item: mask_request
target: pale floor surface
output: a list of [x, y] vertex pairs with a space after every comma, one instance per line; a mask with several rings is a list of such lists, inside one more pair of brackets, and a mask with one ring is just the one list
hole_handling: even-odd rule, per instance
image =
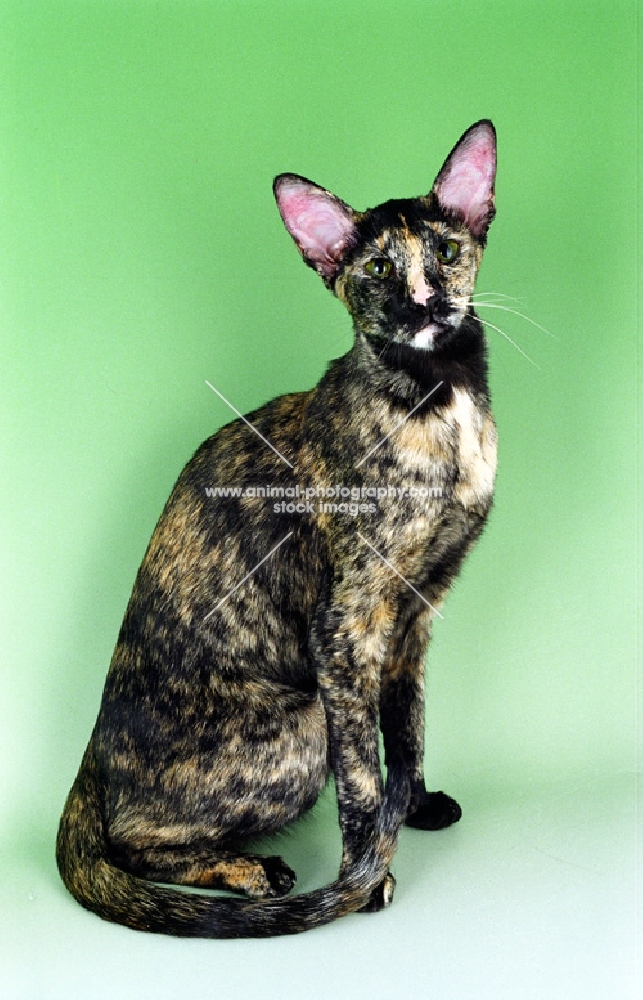
[[[435, 834], [405, 829], [394, 867], [398, 885], [393, 907], [378, 915], [354, 915], [307, 935], [263, 941], [184, 941], [137, 933], [102, 922], [76, 905], [59, 883], [48, 844], [2, 853], [0, 921], [0, 1000], [130, 1000], [193, 998], [287, 1000], [291, 997], [384, 1000], [409, 997], [460, 1000], [641, 1000], [643, 995], [642, 929], [637, 899], [640, 889], [636, 816], [637, 800], [634, 775], [622, 773], [573, 782], [558, 782], [523, 795], [472, 801], [461, 795], [466, 815], [457, 827]], [[300, 888], [305, 890], [333, 878], [339, 844], [331, 799], [325, 800], [295, 834], [281, 838], [277, 848], [300, 873]]]

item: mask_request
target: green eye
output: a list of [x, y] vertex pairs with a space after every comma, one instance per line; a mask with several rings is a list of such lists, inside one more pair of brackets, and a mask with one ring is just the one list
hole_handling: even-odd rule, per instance
[[374, 258], [366, 263], [365, 268], [366, 272], [370, 275], [377, 278], [385, 278], [392, 272], [392, 265], [390, 261], [384, 258]]
[[447, 240], [438, 245], [436, 252], [437, 257], [440, 262], [448, 264], [452, 263], [458, 258], [460, 251], [460, 244], [455, 240]]

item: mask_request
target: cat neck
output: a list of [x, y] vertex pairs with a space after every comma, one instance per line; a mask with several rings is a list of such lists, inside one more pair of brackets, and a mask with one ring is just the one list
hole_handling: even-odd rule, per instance
[[382, 338], [366, 336], [357, 330], [352, 352], [352, 362], [362, 379], [367, 381], [371, 389], [385, 393], [395, 405], [404, 409], [413, 408], [431, 393], [426, 403], [427, 409], [449, 404], [453, 388], [461, 388], [482, 400], [488, 400], [487, 362], [486, 339], [478, 318], [473, 314], [465, 317], [453, 339], [438, 349], [430, 350], [419, 349]]

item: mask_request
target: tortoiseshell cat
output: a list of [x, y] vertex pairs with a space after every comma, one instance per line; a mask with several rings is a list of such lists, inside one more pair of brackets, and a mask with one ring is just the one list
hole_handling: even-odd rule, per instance
[[[282, 218], [305, 260], [347, 307], [354, 321], [355, 345], [332, 364], [315, 389], [278, 398], [241, 420], [234, 420], [203, 444], [181, 474], [157, 525], [137, 577], [112, 660], [96, 725], [60, 822], [56, 857], [63, 880], [78, 901], [104, 918], [139, 929], [176, 935], [214, 937], [266, 936], [299, 932], [358, 909], [375, 910], [389, 904], [395, 884], [389, 870], [401, 823], [437, 830], [460, 819], [459, 805], [442, 792], [427, 793], [424, 781], [424, 662], [432, 620], [470, 547], [480, 533], [491, 505], [496, 461], [496, 433], [489, 407], [485, 338], [470, 301], [494, 209], [495, 133], [491, 122], [481, 120], [465, 133], [446, 160], [428, 196], [388, 202], [362, 214], [301, 176], [281, 174], [273, 187]], [[312, 806], [333, 771], [344, 847], [338, 880], [308, 894], [281, 899], [291, 888], [296, 876], [281, 858], [242, 854], [243, 839], [282, 828]], [[183, 892], [154, 882], [235, 890], [246, 900]], [[292, 497], [298, 486], [310, 492], [308, 503], [272, 503], [255, 485], [269, 484], [268, 495]], [[344, 505], [325, 502], [334, 487], [360, 502]], [[382, 730], [388, 779], [383, 788], [378, 747], [378, 730]], [[212, 498], [213, 484], [235, 487], [237, 494]]]

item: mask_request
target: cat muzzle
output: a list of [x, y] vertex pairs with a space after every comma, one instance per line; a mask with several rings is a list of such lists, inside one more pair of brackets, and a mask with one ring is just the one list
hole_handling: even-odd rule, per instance
[[440, 294], [435, 294], [427, 301], [424, 311], [424, 322], [411, 338], [411, 345], [416, 348], [429, 350], [436, 346], [436, 341], [441, 340], [451, 331], [452, 325], [450, 318], [452, 312], [448, 303], [444, 296]]

